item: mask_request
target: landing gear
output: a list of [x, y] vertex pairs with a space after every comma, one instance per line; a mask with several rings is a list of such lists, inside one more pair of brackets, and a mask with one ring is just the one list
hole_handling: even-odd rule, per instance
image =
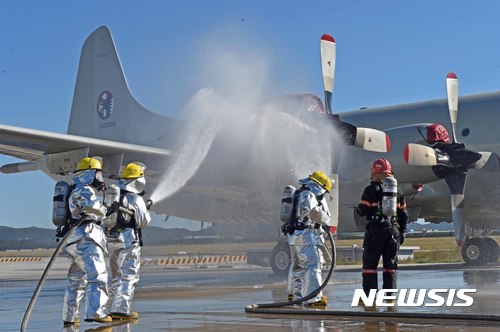
[[491, 263], [495, 263], [498, 261], [499, 257], [499, 245], [494, 239], [487, 237], [483, 239], [485, 242], [486, 252], [486, 262]]
[[280, 240], [275, 246], [272, 251], [271, 256], [271, 266], [274, 274], [285, 278], [288, 274], [289, 268], [291, 261], [291, 257], [290, 248], [286, 240]]
[[461, 251], [462, 256], [466, 264], [475, 265], [480, 265], [488, 263], [494, 263], [498, 261], [499, 257], [499, 247], [497, 243], [494, 239], [487, 237], [468, 237], [465, 241]]
[[[270, 261], [272, 269], [274, 274], [281, 277], [287, 277], [289, 270], [291, 262], [291, 258], [290, 247], [286, 239], [281, 239], [275, 246], [272, 251]], [[322, 247], [324, 260], [325, 258], [326, 267], [333, 264], [335, 268], [336, 262], [336, 249], [333, 241], [333, 250], [327, 242], [324, 247]]]

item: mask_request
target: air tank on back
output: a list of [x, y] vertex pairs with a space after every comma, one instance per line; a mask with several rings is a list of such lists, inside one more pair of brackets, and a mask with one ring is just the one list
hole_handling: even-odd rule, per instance
[[382, 212], [389, 220], [394, 219], [397, 215], [397, 197], [398, 193], [397, 186], [397, 181], [394, 177], [390, 176], [384, 179], [382, 183], [382, 187], [383, 193], [381, 206]]

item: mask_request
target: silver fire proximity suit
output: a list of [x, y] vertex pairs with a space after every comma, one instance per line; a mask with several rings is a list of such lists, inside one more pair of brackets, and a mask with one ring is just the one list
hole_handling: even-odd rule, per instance
[[[310, 294], [322, 284], [322, 274], [321, 269], [323, 262], [323, 254], [321, 248], [325, 245], [324, 236], [324, 231], [320, 225], [328, 226], [331, 224], [330, 213], [328, 206], [324, 198], [325, 190], [315, 182], [310, 179], [301, 179], [298, 184], [305, 186], [304, 190], [299, 194], [297, 206], [298, 227], [294, 230], [293, 234], [288, 234], [288, 242], [291, 252], [291, 264], [289, 274], [289, 282], [294, 300], [301, 298]], [[320, 301], [323, 295], [322, 291], [313, 298], [307, 301], [306, 304]]]
[[108, 248], [110, 255], [111, 281], [111, 294], [112, 298], [111, 309], [112, 314], [116, 313], [127, 315], [132, 315], [131, 303], [133, 299], [136, 284], [139, 280], [139, 272], [141, 255], [139, 234], [137, 230], [144, 229], [148, 225], [151, 220], [150, 214], [143, 199], [139, 194], [144, 190], [146, 180], [142, 177], [137, 179], [120, 179], [118, 185], [121, 191], [120, 205], [130, 210], [135, 211], [133, 217], [124, 213], [119, 212], [118, 222], [116, 226], [106, 232], [108, 239]]
[[63, 310], [63, 320], [67, 322], [74, 322], [79, 321], [79, 308], [84, 295], [86, 306], [86, 319], [106, 317], [105, 309], [108, 298], [107, 280], [108, 276], [104, 259], [104, 254], [106, 250], [106, 240], [104, 232], [98, 224], [106, 214], [106, 207], [99, 201], [94, 188], [90, 185], [94, 181], [96, 170], [90, 169], [77, 172], [73, 175], [72, 182], [75, 187], [69, 198], [69, 206], [72, 217], [75, 223], [82, 218], [86, 220], [78, 227], [68, 240], [68, 244], [64, 250], [71, 260], [71, 264], [67, 276], [68, 284], [65, 291]]

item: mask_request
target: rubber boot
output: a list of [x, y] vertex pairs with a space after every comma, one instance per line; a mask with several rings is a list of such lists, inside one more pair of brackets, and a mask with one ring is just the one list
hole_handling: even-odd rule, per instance
[[323, 308], [327, 306], [328, 302], [327, 297], [326, 295], [322, 295], [320, 299], [314, 302], [310, 303], [306, 303], [305, 306], [308, 307], [312, 307]]
[[85, 319], [85, 322], [91, 322], [104, 323], [108, 323], [112, 322], [112, 320], [111, 316], [107, 315], [109, 316], [100, 317], [96, 317]]
[[80, 324], [80, 320], [75, 320], [77, 321], [63, 321], [63, 327], [79, 326]]
[[134, 311], [129, 314], [120, 313], [114, 312], [111, 313], [111, 316], [113, 320], [121, 320], [134, 319], [138, 319], [139, 316], [137, 312]]

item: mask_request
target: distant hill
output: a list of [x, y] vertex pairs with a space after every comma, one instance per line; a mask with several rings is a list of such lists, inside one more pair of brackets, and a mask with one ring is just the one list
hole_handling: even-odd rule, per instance
[[36, 227], [22, 228], [15, 228], [0, 226], [0, 250], [13, 249], [25, 249], [46, 248], [50, 248], [58, 246], [55, 240], [55, 230], [45, 229]]
[[[47, 229], [35, 227], [23, 228], [15, 228], [0, 226], [0, 250], [17, 249], [55, 248], [58, 244], [55, 237], [55, 229]], [[154, 226], [150, 226], [143, 231], [143, 239], [145, 244], [152, 245], [162, 245], [171, 243], [180, 238], [193, 236], [194, 232], [183, 229], [166, 229]]]
[[[154, 226], [150, 226], [143, 230], [143, 241], [145, 245], [160, 245], [190, 243], [207, 243], [222, 242], [243, 241], [259, 242], [266, 241], [276, 241], [283, 236], [277, 226], [272, 224], [246, 223], [240, 224], [215, 224], [210, 227], [197, 231], [192, 231], [181, 228], [175, 228], [167, 229]], [[0, 226], [0, 250], [17, 249], [55, 248], [58, 244], [55, 237], [55, 229], [48, 229], [35, 227], [23, 228], [16, 228]], [[407, 229], [415, 231], [428, 230], [453, 230], [453, 224], [444, 222], [439, 224], [427, 223], [428, 224], [414, 223], [409, 223]]]
[[22, 228], [15, 228], [0, 226], [0, 241], [28, 239], [45, 240], [45, 239], [50, 240], [54, 238], [55, 230], [40, 228], [36, 227]]
[[[213, 225], [202, 230], [197, 231], [193, 231], [181, 228], [173, 228], [167, 229], [154, 226], [149, 226], [143, 230], [143, 239], [144, 245], [165, 245], [169, 244], [200, 243], [230, 242], [237, 241], [249, 241], [256, 242], [275, 241], [282, 236], [278, 226], [270, 224], [248, 223], [246, 224], [227, 224]], [[23, 228], [16, 228], [0, 226], [0, 250], [17, 249], [54, 248], [58, 245], [55, 236], [56, 229], [47, 229], [35, 227]]]

